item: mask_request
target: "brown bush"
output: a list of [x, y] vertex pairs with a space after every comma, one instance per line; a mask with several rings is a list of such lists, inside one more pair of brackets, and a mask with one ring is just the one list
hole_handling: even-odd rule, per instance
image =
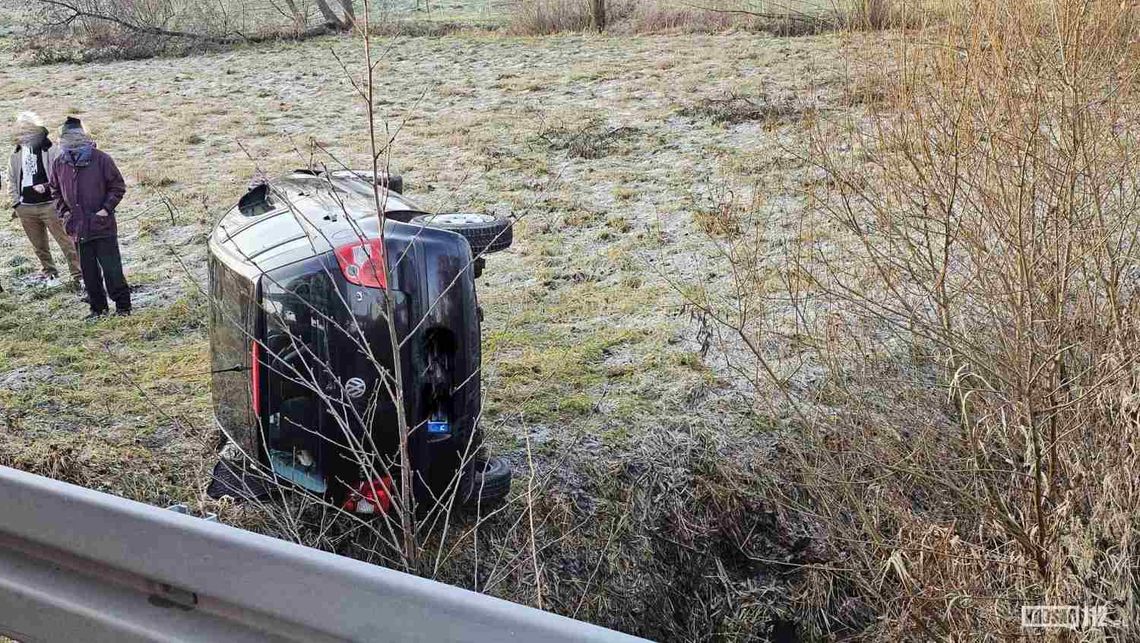
[[858, 31], [863, 30], [870, 31], [915, 26], [922, 13], [926, 13], [925, 8], [913, 2], [901, 2], [897, 0], [851, 0], [849, 7], [844, 10], [839, 10], [837, 23], [850, 30]]
[[790, 242], [773, 243], [764, 211], [739, 209], [743, 236], [719, 242], [733, 268], [729, 296], [689, 290], [690, 301], [737, 338], [725, 352], [758, 391], [757, 404], [769, 404], [774, 391], [795, 418], [771, 492], [786, 510], [818, 524], [831, 544], [827, 569], [811, 568], [804, 581], [803, 612], [853, 601], [881, 617], [861, 633], [871, 640], [944, 640], [969, 635], [1007, 641], [1021, 636], [1021, 605], [1106, 605], [1123, 641], [1136, 636], [1139, 495], [1133, 482], [1140, 460], [1134, 446], [1140, 434], [1136, 269], [1140, 235], [1135, 82], [1137, 23], [1135, 10], [1114, 1], [1058, 0], [1029, 4], [1007, 0], [989, 0], [955, 7], [937, 45], [900, 45], [900, 72], [867, 121], [844, 136], [822, 124], [813, 158], [819, 174], [812, 213]]
[[[520, 0], [513, 8], [508, 29], [510, 33], [529, 35], [547, 35], [564, 32], [573, 32], [589, 30], [593, 25], [593, 10], [590, 0]], [[621, 12], [614, 4], [609, 4], [607, 12], [611, 20], [617, 18], [616, 12]]]

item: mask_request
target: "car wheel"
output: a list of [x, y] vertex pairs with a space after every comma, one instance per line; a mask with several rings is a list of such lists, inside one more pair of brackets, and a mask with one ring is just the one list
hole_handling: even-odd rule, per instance
[[468, 505], [488, 505], [501, 501], [506, 498], [510, 491], [512, 472], [509, 464], [504, 458], [495, 456], [485, 460], [477, 460], [472, 463], [461, 485], [462, 496]]
[[471, 248], [473, 256], [500, 251], [511, 246], [513, 239], [513, 222], [505, 218], [494, 215], [481, 213], [449, 213], [422, 215], [413, 218], [411, 224], [443, 229], [455, 232], [466, 238]]
[[[376, 184], [386, 188], [390, 191], [400, 194], [404, 194], [404, 184], [402, 175], [389, 173], [382, 170], [376, 176]], [[373, 171], [370, 169], [356, 169], [352, 170], [337, 170], [330, 173], [335, 177], [354, 177], [367, 183], [371, 184], [373, 180]]]

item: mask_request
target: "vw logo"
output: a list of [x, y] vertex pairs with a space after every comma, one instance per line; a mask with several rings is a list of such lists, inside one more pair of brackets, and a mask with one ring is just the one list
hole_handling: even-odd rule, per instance
[[345, 392], [350, 399], [357, 399], [364, 395], [367, 389], [367, 386], [364, 380], [358, 377], [354, 377], [347, 380], [344, 384]]

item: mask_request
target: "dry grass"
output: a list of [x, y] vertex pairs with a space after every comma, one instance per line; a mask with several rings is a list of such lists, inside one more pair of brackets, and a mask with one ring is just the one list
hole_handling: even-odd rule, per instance
[[792, 94], [774, 96], [765, 93], [755, 96], [732, 94], [723, 97], [705, 98], [679, 112], [688, 117], [707, 118], [714, 123], [731, 125], [748, 122], [758, 122], [768, 126], [772, 126], [781, 124], [810, 122], [815, 116], [815, 105], [805, 104], [801, 98]]
[[585, 159], [597, 159], [617, 152], [623, 143], [634, 141], [645, 134], [637, 128], [626, 126], [609, 127], [604, 120], [595, 118], [576, 126], [558, 125], [544, 128], [535, 139], [549, 150], [565, 151], [570, 158]]

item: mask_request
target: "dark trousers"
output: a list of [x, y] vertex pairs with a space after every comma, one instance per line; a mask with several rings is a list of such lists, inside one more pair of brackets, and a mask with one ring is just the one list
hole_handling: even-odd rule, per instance
[[83, 280], [89, 299], [91, 311], [95, 313], [105, 313], [108, 308], [108, 296], [115, 302], [117, 311], [125, 312], [131, 310], [130, 289], [124, 276], [117, 238], [110, 237], [83, 241], [78, 244], [78, 252]]

